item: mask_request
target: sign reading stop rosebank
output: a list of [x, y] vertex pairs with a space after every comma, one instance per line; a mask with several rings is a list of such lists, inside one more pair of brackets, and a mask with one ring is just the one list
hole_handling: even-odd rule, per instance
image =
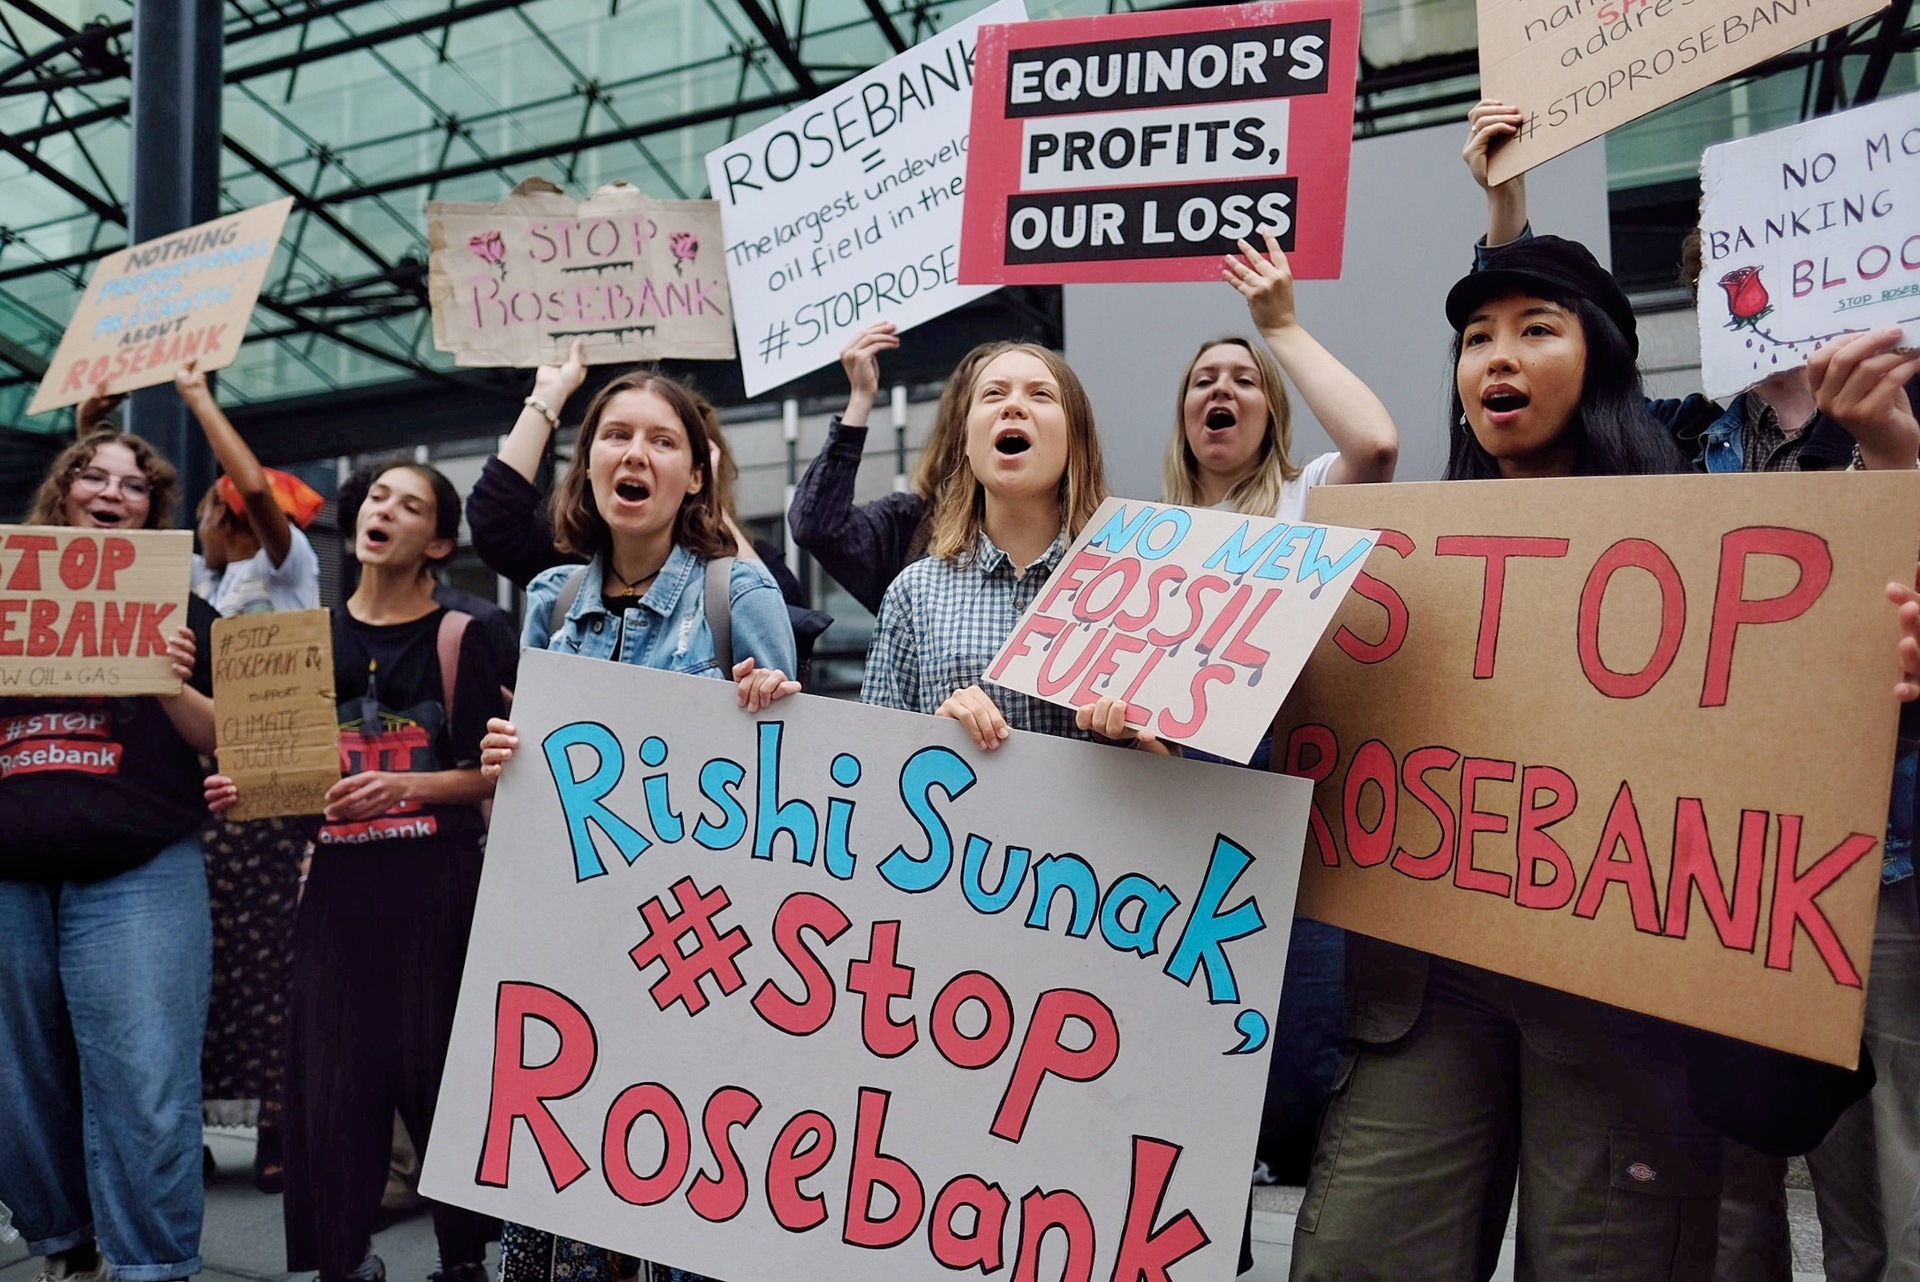
[[1342, 263], [1360, 12], [1358, 0], [1302, 1], [984, 26], [978, 46], [959, 278], [968, 285], [1217, 280], [1222, 259], [1242, 238], [1260, 246], [1263, 232], [1274, 233], [1298, 278], [1337, 279]]

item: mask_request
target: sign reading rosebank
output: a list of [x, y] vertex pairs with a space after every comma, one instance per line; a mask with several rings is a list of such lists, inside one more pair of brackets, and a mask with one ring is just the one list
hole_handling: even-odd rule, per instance
[[959, 270], [964, 282], [1013, 284], [1219, 280], [1222, 260], [1243, 238], [1259, 248], [1270, 232], [1288, 254], [1297, 279], [1336, 279], [1342, 263], [1360, 12], [1357, 0], [1297, 0], [1291, 2], [1115, 15], [984, 28], [981, 37], [967, 182], [969, 202]]
[[797, 695], [753, 718], [727, 683], [544, 652], [525, 654], [514, 712], [523, 747], [501, 782], [423, 1189], [431, 1197], [732, 1282], [811, 1278], [874, 1282], [951, 1277], [1233, 1279], [1311, 787], [1302, 781], [1020, 732], [986, 755], [950, 720]]

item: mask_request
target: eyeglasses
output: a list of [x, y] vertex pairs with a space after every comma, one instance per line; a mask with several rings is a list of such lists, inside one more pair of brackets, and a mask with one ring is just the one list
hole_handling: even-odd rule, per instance
[[139, 500], [149, 498], [153, 489], [150, 482], [140, 476], [124, 476], [93, 467], [81, 469], [75, 476], [71, 485], [74, 490], [86, 493], [101, 493], [117, 482], [120, 493], [128, 499]]

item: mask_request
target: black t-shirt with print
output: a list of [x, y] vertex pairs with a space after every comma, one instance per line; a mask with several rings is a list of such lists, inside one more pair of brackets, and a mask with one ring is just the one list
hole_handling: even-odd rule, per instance
[[[335, 689], [339, 710], [343, 774], [350, 775], [366, 770], [425, 772], [477, 766], [487, 719], [506, 715], [501, 686], [511, 684], [513, 673], [505, 673], [478, 625], [469, 623], [461, 640], [451, 725], [447, 716], [438, 650], [444, 607], [410, 623], [376, 626], [353, 619], [343, 604], [332, 609]], [[318, 837], [320, 847], [431, 839], [478, 840], [484, 829], [478, 807], [401, 804], [380, 818], [323, 824]]]
[[[202, 762], [195, 750], [180, 737], [157, 697], [0, 699], [0, 880], [91, 881], [139, 867], [173, 842], [192, 832], [205, 815]], [[197, 658], [191, 685], [204, 694], [211, 694], [211, 622], [218, 616], [203, 600], [191, 597], [185, 620], [196, 636]]]

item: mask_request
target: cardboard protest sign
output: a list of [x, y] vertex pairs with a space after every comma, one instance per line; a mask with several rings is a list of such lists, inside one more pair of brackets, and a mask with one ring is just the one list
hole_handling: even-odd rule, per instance
[[117, 251], [99, 261], [27, 412], [37, 414], [86, 400], [103, 383], [110, 395], [173, 381], [177, 369], [194, 359], [202, 370], [222, 369], [235, 361], [293, 201], [284, 198]]
[[537, 651], [524, 655], [514, 713], [523, 746], [502, 779], [422, 1192], [431, 1197], [720, 1278], [885, 1281], [972, 1269], [1024, 1277], [1157, 1277], [1229, 1282], [1234, 1274], [1310, 789], [1303, 782], [1017, 732], [995, 753], [979, 754], [948, 720], [798, 695], [750, 718], [727, 683]]
[[1479, 64], [1483, 96], [1512, 103], [1528, 113], [1520, 134], [1497, 147], [1490, 158], [1489, 179], [1497, 184], [1682, 97], [1886, 8], [1886, 0], [1602, 0], [1597, 5], [1575, 0], [1478, 0]]
[[1223, 257], [1243, 238], [1261, 247], [1265, 230], [1274, 233], [1299, 279], [1336, 279], [1342, 264], [1360, 15], [1358, 0], [1290, 0], [1286, 2], [1134, 13], [985, 28], [981, 35], [968, 174], [969, 207], [959, 273], [965, 282], [1036, 284], [1099, 281], [1218, 281]]
[[719, 212], [712, 201], [656, 201], [625, 182], [610, 183], [578, 203], [545, 179], [530, 178], [499, 204], [428, 203], [429, 287], [435, 346], [464, 366], [526, 367], [564, 362], [572, 341], [580, 339], [587, 364], [675, 358], [724, 360], [734, 357], [727, 275], [721, 259]]
[[1896, 325], [1906, 328], [1908, 344], [1920, 342], [1920, 234], [1910, 225], [1920, 206], [1920, 95], [1909, 95], [1707, 149], [1702, 162], [1701, 246], [1703, 265], [1698, 299], [1703, 379], [1708, 395], [1726, 399], [1772, 373], [1804, 365], [1816, 346], [1847, 332]]
[[1063, 706], [1079, 708], [1107, 695], [1125, 699], [1129, 721], [1167, 740], [1242, 762], [1249, 760], [1375, 544], [1375, 533], [1109, 497], [1083, 530], [987, 669], [986, 680]]
[[999, 0], [893, 58], [707, 155], [707, 170], [726, 230], [726, 257], [734, 288], [745, 391], [754, 396], [832, 362], [856, 332], [877, 320], [892, 320], [904, 329], [943, 314], [990, 291], [958, 284], [958, 259], [977, 35], [982, 23], [1024, 21], [1023, 0]]
[[326, 793], [342, 776], [333, 672], [330, 613], [324, 609], [300, 611], [245, 615], [217, 620], [212, 626], [214, 695], [218, 768], [237, 782], [240, 798], [226, 817], [236, 822], [268, 817], [321, 814]]
[[1883, 585], [1910, 578], [1920, 538], [1920, 473], [1869, 473], [1470, 482], [1316, 489], [1308, 502], [1315, 519], [1383, 523], [1377, 554], [1280, 715], [1273, 761], [1318, 784], [1300, 895], [1301, 911], [1327, 922], [1633, 1010], [1845, 1066], [1857, 1055], [1881, 867], [1895, 734], [1898, 626]]
[[0, 694], [15, 697], [43, 696], [177, 694], [181, 685], [166, 654], [167, 638], [186, 622], [193, 534], [186, 531], [111, 531], [47, 526], [0, 526]]

